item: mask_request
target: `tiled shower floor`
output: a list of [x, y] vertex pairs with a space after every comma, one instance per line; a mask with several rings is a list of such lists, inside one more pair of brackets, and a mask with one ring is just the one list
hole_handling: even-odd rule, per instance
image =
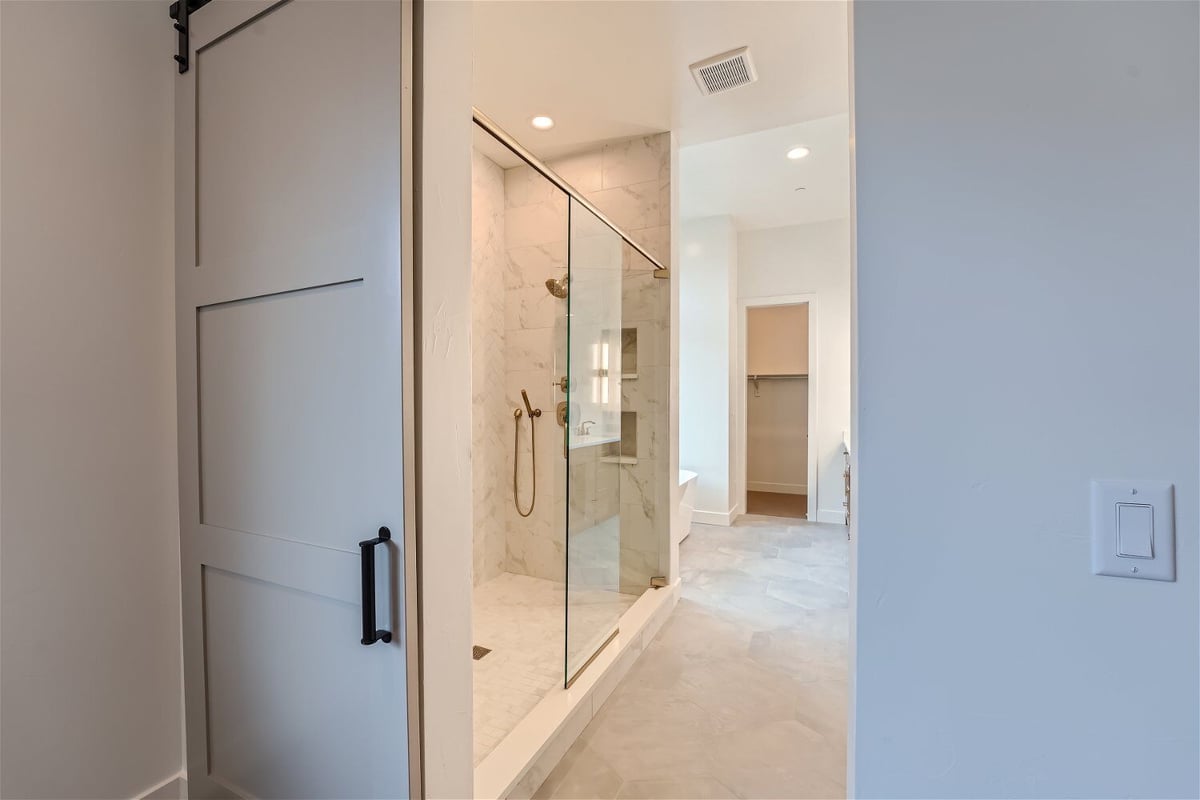
[[[505, 573], [475, 587], [473, 595], [474, 645], [490, 648], [491, 652], [473, 664], [474, 690], [474, 762], [477, 766], [551, 689], [564, 684], [564, 645], [565, 587], [561, 583], [510, 573]], [[616, 620], [636, 599], [635, 595], [593, 589], [584, 593], [572, 592], [572, 621], [577, 630], [597, 630], [597, 646], [606, 638], [607, 632], [599, 632], [609, 620]]]

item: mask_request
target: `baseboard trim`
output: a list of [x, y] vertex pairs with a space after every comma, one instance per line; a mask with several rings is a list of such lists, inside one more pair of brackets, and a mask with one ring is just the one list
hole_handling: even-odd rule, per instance
[[186, 771], [182, 771], [166, 779], [160, 783], [136, 795], [136, 800], [183, 800], [187, 799], [186, 780]]
[[841, 524], [845, 525], [845, 511], [840, 509], [836, 510], [823, 509], [817, 511], [816, 517], [815, 521], [823, 523]]
[[736, 507], [726, 512], [714, 512], [695, 509], [693, 513], [693, 523], [723, 526], [728, 527], [736, 516]]
[[807, 495], [807, 484], [794, 484], [753, 481], [748, 481], [747, 486], [749, 491], [755, 491], [784, 494], [801, 495]]

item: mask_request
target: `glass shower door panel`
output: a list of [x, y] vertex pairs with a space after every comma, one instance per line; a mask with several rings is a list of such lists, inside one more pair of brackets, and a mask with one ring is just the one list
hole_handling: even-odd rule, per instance
[[620, 616], [633, 599], [620, 593], [620, 563], [621, 363], [623, 242], [619, 236], [584, 206], [571, 199], [570, 208], [567, 370], [568, 377], [566, 445], [567, 463], [566, 632], [565, 677], [568, 685], [616, 632]]

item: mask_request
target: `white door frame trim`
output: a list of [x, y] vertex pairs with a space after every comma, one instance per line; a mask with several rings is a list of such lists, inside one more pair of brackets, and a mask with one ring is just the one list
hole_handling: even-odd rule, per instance
[[807, 304], [808, 308], [808, 415], [807, 477], [808, 503], [806, 520], [817, 520], [816, 499], [818, 484], [815, 438], [817, 430], [817, 416], [818, 412], [817, 391], [819, 372], [817, 341], [817, 292], [806, 292], [796, 294], [739, 298], [738, 308], [737, 378], [740, 384], [736, 392], [734, 423], [736, 440], [735, 490], [738, 506], [734, 513], [748, 509], [748, 410], [747, 406], [748, 324], [748, 311], [753, 308]]
[[418, 431], [416, 405], [420, 387], [417, 365], [417, 343], [421, 334], [416, 297], [417, 275], [416, 227], [419, 219], [416, 203], [416, 132], [420, 123], [415, 92], [416, 49], [420, 34], [415, 28], [419, 21], [413, 0], [402, 0], [401, 55], [401, 177], [401, 297], [403, 329], [402, 397], [404, 497], [409, 498], [404, 507], [404, 637], [407, 660], [406, 669], [409, 782], [410, 799], [424, 798], [424, 733], [421, 669], [422, 654], [420, 572], [420, 533], [418, 525], [419, 490]]
[[460, 421], [471, 417], [471, 368], [469, 342], [470, 279], [471, 143], [471, 4], [414, 1], [414, 115], [416, 202], [415, 326], [416, 412], [417, 533], [420, 648], [420, 711], [423, 787], [417, 798], [474, 798], [471, 632], [472, 504], [462, 502], [463, 475], [470, 476], [470, 436], [464, 438]]

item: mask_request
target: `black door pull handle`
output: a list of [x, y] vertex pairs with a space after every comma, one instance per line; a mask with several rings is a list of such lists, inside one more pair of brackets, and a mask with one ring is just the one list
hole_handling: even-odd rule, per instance
[[370, 645], [378, 641], [389, 643], [393, 637], [389, 630], [376, 630], [375, 588], [375, 546], [390, 541], [391, 533], [387, 527], [380, 527], [376, 538], [360, 541], [362, 593], [362, 645]]

